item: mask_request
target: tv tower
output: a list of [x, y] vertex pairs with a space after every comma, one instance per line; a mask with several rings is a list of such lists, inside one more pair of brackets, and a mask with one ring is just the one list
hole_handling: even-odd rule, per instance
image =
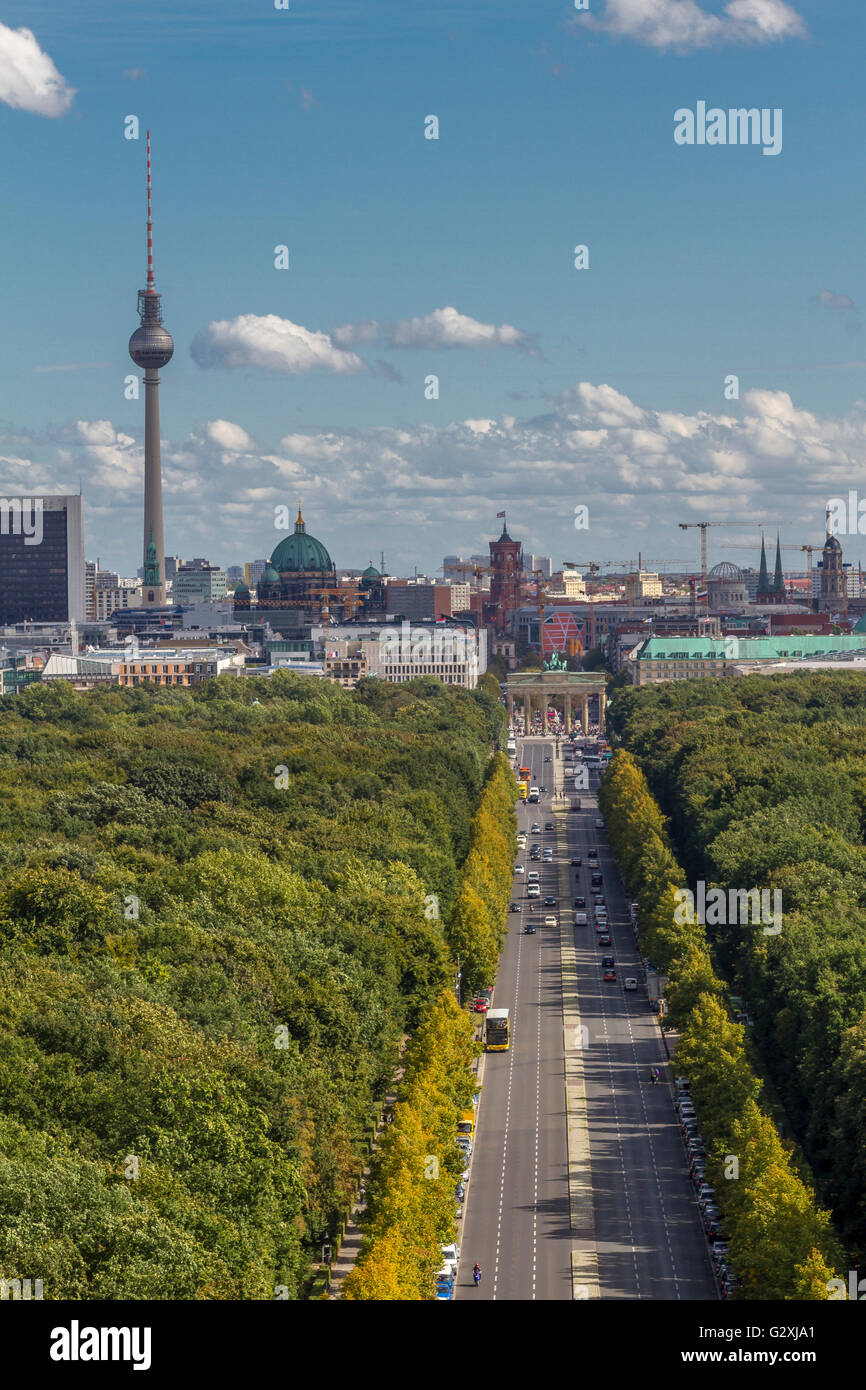
[[143, 607], [162, 607], [166, 602], [164, 560], [164, 545], [158, 384], [160, 379], [157, 371], [172, 359], [174, 348], [172, 337], [162, 325], [161, 295], [155, 291], [153, 266], [150, 131], [147, 135], [147, 266], [146, 289], [138, 291], [138, 311], [141, 322], [129, 340], [129, 352], [134, 363], [145, 370], [144, 560]]

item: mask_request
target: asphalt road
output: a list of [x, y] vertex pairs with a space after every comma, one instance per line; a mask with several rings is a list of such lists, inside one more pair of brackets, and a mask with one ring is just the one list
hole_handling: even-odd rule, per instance
[[[508, 1053], [486, 1053], [482, 1096], [461, 1234], [461, 1255], [455, 1297], [491, 1300], [573, 1299], [572, 1252], [582, 1246], [570, 1225], [560, 931], [571, 934], [576, 950], [580, 1014], [586, 1032], [583, 1051], [595, 1233], [581, 1238], [597, 1261], [599, 1295], [606, 1299], [714, 1299], [717, 1295], [669, 1087], [649, 1085], [650, 1067], [664, 1062], [663, 1046], [649, 1006], [624, 894], [603, 830], [596, 829], [597, 799], [594, 788], [580, 792], [580, 813], [554, 814], [552, 792], [562, 786], [563, 760], [554, 756], [554, 738], [518, 740], [519, 761], [531, 767], [530, 784], [548, 787], [539, 805], [518, 805], [518, 826], [527, 832], [527, 849], [517, 855], [526, 872], [515, 876], [513, 896], [522, 910], [512, 915], [496, 983], [494, 1006], [510, 1008], [512, 1037]], [[587, 851], [597, 846], [613, 945], [597, 946]], [[539, 870], [542, 896], [530, 915], [525, 876], [531, 867]], [[532, 843], [555, 847], [551, 866], [529, 860]], [[574, 927], [574, 895], [587, 898], [588, 926]], [[602, 981], [601, 955], [615, 956], [616, 982]], [[622, 989], [625, 975], [637, 975], [641, 986], [635, 994]], [[474, 1288], [471, 1269], [476, 1260], [482, 1268], [482, 1286]], [[560, 918], [558, 930], [540, 925], [551, 911]], [[560, 898], [564, 862], [572, 895]], [[539, 925], [534, 936], [522, 932], [530, 918]], [[558, 899], [555, 910], [541, 906], [547, 894]], [[573, 854], [583, 857], [580, 869], [569, 866]], [[549, 822], [557, 823], [558, 833], [543, 831]], [[542, 834], [530, 834], [533, 822], [541, 825]]]

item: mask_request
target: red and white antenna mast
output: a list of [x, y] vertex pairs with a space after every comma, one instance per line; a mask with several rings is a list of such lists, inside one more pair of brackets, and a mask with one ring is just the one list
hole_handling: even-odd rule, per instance
[[155, 293], [155, 286], [153, 264], [152, 208], [151, 158], [150, 131], [148, 130], [146, 135], [147, 143], [147, 270], [146, 293]]

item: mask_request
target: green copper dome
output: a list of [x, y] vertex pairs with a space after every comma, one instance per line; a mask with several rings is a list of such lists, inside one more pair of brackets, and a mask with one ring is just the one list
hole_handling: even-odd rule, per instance
[[329, 554], [320, 541], [306, 533], [305, 525], [299, 508], [294, 534], [283, 539], [273, 552], [270, 564], [280, 573], [293, 571], [308, 572], [331, 572], [334, 568]]
[[258, 582], [259, 586], [273, 584], [279, 584], [279, 574], [269, 563], [265, 568]]
[[240, 597], [250, 597], [250, 588], [242, 581], [234, 588], [234, 594], [235, 598]]
[[380, 572], [371, 564], [363, 573], [361, 577], [363, 579], [377, 579], [381, 578]]

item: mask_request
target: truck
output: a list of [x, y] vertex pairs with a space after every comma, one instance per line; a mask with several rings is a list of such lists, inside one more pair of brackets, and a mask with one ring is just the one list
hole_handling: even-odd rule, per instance
[[530, 772], [530, 768], [524, 765], [519, 767], [519, 779], [529, 782]]

